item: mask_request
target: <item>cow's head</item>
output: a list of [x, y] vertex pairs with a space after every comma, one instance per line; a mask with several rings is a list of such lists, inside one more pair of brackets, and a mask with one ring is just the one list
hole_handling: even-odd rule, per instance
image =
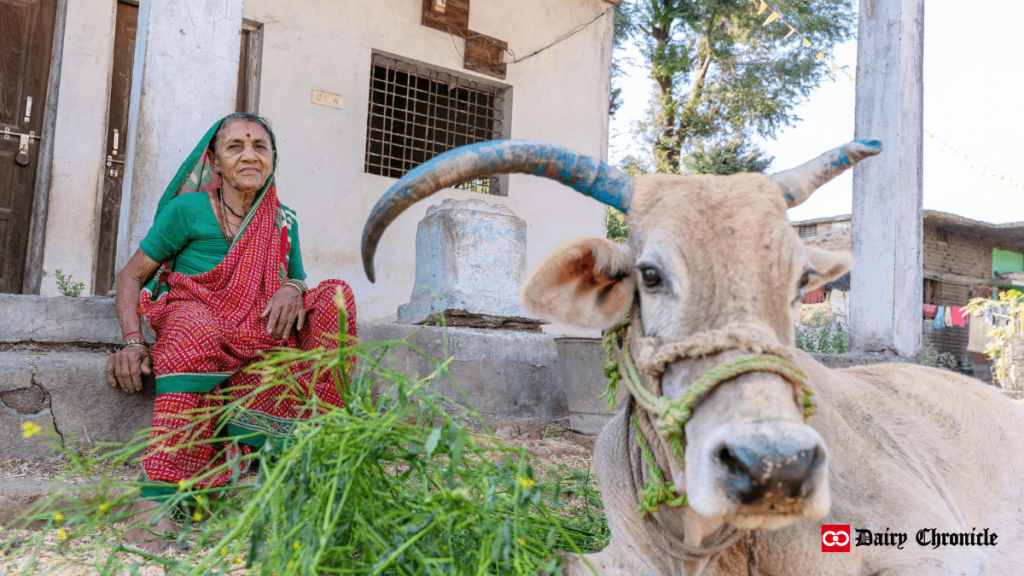
[[[881, 152], [880, 142], [855, 140], [799, 167], [773, 175], [690, 176], [654, 175], [630, 178], [613, 167], [558, 146], [536, 142], [498, 141], [456, 149], [411, 171], [378, 202], [364, 229], [363, 258], [368, 277], [373, 280], [373, 255], [384, 228], [406, 207], [442, 188], [497, 172], [519, 172], [552, 178], [625, 212], [631, 233], [628, 247], [600, 238], [579, 239], [560, 248], [535, 270], [522, 289], [523, 306], [546, 319], [589, 328], [609, 328], [638, 302], [644, 335], [670, 342], [725, 329], [758, 335], [753, 340], [770, 339], [779, 346], [793, 348], [795, 315], [800, 295], [848, 271], [852, 256], [803, 246], [786, 219], [786, 209], [805, 201], [815, 189], [865, 157]], [[684, 487], [691, 507], [701, 515], [748, 528], [780, 528], [799, 519], [819, 519], [829, 511], [828, 452], [817, 432], [806, 424], [792, 383], [775, 374], [755, 371], [738, 376], [711, 389], [697, 400], [685, 429], [685, 466], [670, 465], [675, 486]], [[659, 377], [663, 396], [678, 400], [698, 378], [716, 366], [749, 351], [740, 346], [700, 358], [682, 357], [670, 362]]]

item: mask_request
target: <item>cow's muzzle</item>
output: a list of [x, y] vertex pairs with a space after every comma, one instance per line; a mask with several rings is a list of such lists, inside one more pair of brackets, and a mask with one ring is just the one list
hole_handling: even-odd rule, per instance
[[827, 451], [819, 434], [810, 426], [789, 421], [773, 420], [746, 424], [726, 424], [716, 427], [704, 440], [697, 458], [698, 462], [688, 475], [691, 505], [701, 515], [721, 518], [743, 528], [779, 528], [800, 519], [816, 519], [826, 515], [829, 505]]

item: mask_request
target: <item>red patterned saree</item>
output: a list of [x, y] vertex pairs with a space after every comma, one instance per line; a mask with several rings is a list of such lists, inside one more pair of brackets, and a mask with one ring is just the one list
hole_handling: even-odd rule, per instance
[[[158, 384], [150, 446], [143, 458], [144, 472], [151, 483], [170, 483], [166, 486], [145, 486], [143, 496], [148, 500], [170, 495], [180, 481], [197, 488], [216, 487], [228, 481], [231, 471], [208, 472], [253, 446], [262, 447], [268, 437], [286, 438], [296, 420], [308, 415], [302, 412], [310, 397], [335, 406], [342, 406], [334, 373], [315, 374], [296, 366], [293, 384], [268, 385], [257, 375], [243, 369], [270, 348], [289, 347], [307, 351], [338, 346], [339, 308], [344, 308], [346, 325], [341, 328], [353, 339], [356, 335], [356, 306], [349, 285], [339, 280], [327, 280], [305, 294], [304, 303], [308, 315], [304, 328], [279, 341], [267, 332], [268, 320], [258, 317], [288, 276], [289, 228], [294, 222], [293, 214], [281, 208], [272, 174], [223, 260], [210, 272], [189, 276], [173, 271], [173, 263], [164, 263], [140, 295], [140, 312], [158, 339], [150, 351]], [[206, 193], [220, 186], [219, 178], [210, 171], [206, 146], [220, 122], [216, 123], [171, 183], [158, 211], [174, 196], [184, 193]], [[237, 442], [219, 442], [216, 437], [219, 429], [238, 438]], [[240, 400], [241, 410], [222, 414], [225, 403]]]

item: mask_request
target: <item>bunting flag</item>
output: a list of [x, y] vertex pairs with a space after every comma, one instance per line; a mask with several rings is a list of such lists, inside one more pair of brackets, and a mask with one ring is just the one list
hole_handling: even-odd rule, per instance
[[[766, 0], [750, 0], [751, 4], [757, 6], [757, 15], [761, 15], [770, 9], [769, 15], [761, 26], [766, 27], [773, 22], [778, 21], [784, 24], [788, 27], [788, 31], [782, 40], [788, 39], [795, 34], [799, 36], [803, 47], [813, 49], [815, 52], [814, 60], [818, 62], [822, 61], [827, 56], [824, 52], [813, 47], [810, 39], [800, 33], [794, 25], [782, 19], [782, 13], [778, 10], [768, 4]], [[841, 67], [833, 62], [833, 68], [825, 75], [831, 77], [840, 71], [849, 78], [849, 82], [853, 83], [854, 77]]]
[[[980, 172], [977, 176], [984, 177], [998, 178], [998, 181], [1014, 188], [1024, 188], [1024, 184], [1019, 180], [1010, 177], [1006, 174], [995, 170], [975, 159], [971, 159], [966, 153], [961, 153], [958, 148], [953, 148], [951, 153], [954, 158], [962, 156], [968, 170], [976, 170], [980, 168]], [[945, 152], [948, 147], [948, 143], [941, 138], [937, 138], [938, 142], [942, 145], [938, 152]], [[925, 130], [924, 132], [928, 137], [927, 141], [930, 142], [937, 139], [935, 134]]]

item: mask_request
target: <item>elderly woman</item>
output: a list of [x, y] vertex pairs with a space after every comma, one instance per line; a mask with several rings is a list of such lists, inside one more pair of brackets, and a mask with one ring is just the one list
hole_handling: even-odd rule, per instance
[[[152, 228], [118, 276], [116, 306], [124, 340], [121, 350], [109, 358], [108, 373], [109, 384], [131, 391], [142, 390], [141, 375], [156, 373], [156, 396], [150, 446], [143, 458], [146, 486], [135, 509], [147, 520], [152, 508], [184, 484], [196, 489], [224, 485], [231, 472], [208, 472], [252, 446], [261, 447], [269, 437], [285, 438], [307, 399], [314, 396], [327, 404], [342, 405], [332, 374], [318, 377], [296, 370], [295, 377], [307, 398], [297, 397], [293, 388], [261, 386], [259, 377], [242, 369], [272, 347], [290, 347], [304, 350], [337, 346], [338, 306], [346, 307], [348, 335], [355, 337], [355, 303], [348, 285], [338, 280], [327, 280], [314, 289], [306, 290], [295, 212], [279, 203], [274, 176], [277, 160], [275, 138], [266, 120], [251, 114], [239, 113], [226, 116], [209, 130], [177, 173], [160, 200]], [[164, 541], [142, 527], [126, 536], [148, 550], [159, 550]], [[210, 417], [228, 399], [244, 399], [245, 409], [229, 415], [226, 423]], [[143, 339], [139, 325], [146, 320], [157, 338], [151, 349]], [[240, 438], [239, 444], [213, 441], [220, 429]], [[173, 528], [168, 520], [156, 524], [158, 532]]]

